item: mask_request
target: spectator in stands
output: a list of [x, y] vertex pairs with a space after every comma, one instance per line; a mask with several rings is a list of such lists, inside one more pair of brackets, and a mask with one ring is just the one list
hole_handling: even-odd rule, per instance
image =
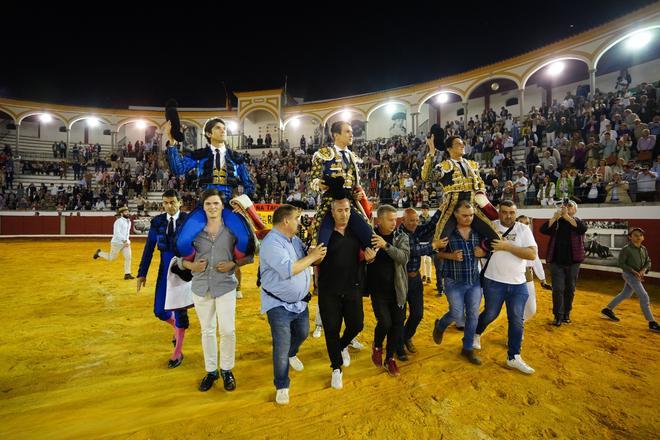
[[606, 185], [606, 196], [605, 203], [632, 203], [631, 199], [628, 193], [629, 186], [629, 182], [622, 180], [620, 173], [617, 172], [613, 174], [613, 180]]
[[516, 199], [516, 205], [520, 207], [525, 207], [526, 203], [525, 202], [527, 191], [529, 184], [529, 180], [525, 176], [523, 171], [518, 171], [517, 176], [514, 182], [515, 191]]
[[637, 192], [636, 201], [639, 202], [641, 201], [652, 202], [656, 201], [658, 194], [656, 190], [656, 182], [658, 175], [649, 169], [648, 165], [642, 165], [636, 176], [637, 188]]
[[549, 176], [546, 175], [537, 195], [538, 200], [542, 206], [554, 206], [555, 184], [551, 181]]

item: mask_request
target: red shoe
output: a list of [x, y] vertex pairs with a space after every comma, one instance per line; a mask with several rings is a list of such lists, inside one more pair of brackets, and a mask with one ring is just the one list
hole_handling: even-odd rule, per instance
[[398, 376], [400, 375], [400, 371], [394, 359], [390, 358], [385, 361], [385, 367], [387, 370], [389, 375], [395, 377], [393, 376]]
[[382, 367], [383, 365], [383, 355], [382, 348], [373, 347], [372, 350], [372, 354], [371, 358], [373, 363], [378, 367]]

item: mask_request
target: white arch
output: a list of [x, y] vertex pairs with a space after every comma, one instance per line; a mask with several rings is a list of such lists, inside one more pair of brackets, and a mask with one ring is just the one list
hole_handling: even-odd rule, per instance
[[108, 125], [112, 125], [113, 124], [106, 119], [98, 116], [92, 115], [84, 115], [86, 116], [82, 116], [76, 117], [70, 121], [68, 125], [68, 129], [71, 130], [74, 124], [77, 122], [87, 119], [93, 118]]
[[429, 100], [435, 96], [443, 93], [452, 94], [456, 95], [460, 97], [463, 102], [466, 98], [464, 93], [460, 90], [452, 87], [443, 87], [439, 89], [425, 95], [420, 101], [418, 105], [418, 112], [421, 112], [423, 105]]
[[601, 52], [596, 55], [593, 65], [593, 69], [597, 69], [598, 64], [603, 55], [613, 47], [619, 43], [625, 40], [633, 35], [654, 29], [660, 28], [660, 24], [655, 24], [657, 25], [652, 25], [633, 31], [627, 33], [622, 36], [616, 38], [605, 46]]
[[520, 80], [516, 77], [510, 74], [504, 73], [499, 74], [494, 74], [487, 77], [488, 78], [483, 78], [476, 81], [466, 90], [465, 95], [466, 99], [470, 100], [470, 95], [480, 86], [486, 82], [495, 80], [500, 79], [507, 79], [513, 81], [516, 85], [519, 90], [521, 87]]
[[556, 57], [536, 65], [529, 73], [525, 75], [522, 82], [521, 89], [525, 88], [526, 84], [531, 77], [533, 75], [540, 70], [545, 67], [549, 65], [558, 61], [569, 60], [576, 60], [584, 62], [587, 66], [590, 71], [592, 67], [592, 61], [588, 58], [581, 55], [571, 54]]
[[19, 115], [18, 120], [19, 126], [22, 122], [22, 121], [31, 116], [39, 115], [44, 114], [48, 114], [58, 119], [63, 122], [66, 127], [67, 123], [67, 119], [58, 113], [46, 110], [37, 110], [33, 111], [29, 111]]
[[245, 120], [249, 114], [259, 111], [263, 111], [269, 114], [277, 121], [281, 124], [281, 122], [278, 115], [275, 110], [274, 110], [268, 106], [264, 105], [257, 105], [259, 106], [255, 106], [252, 108], [247, 110], [240, 118], [241, 121]]
[[347, 108], [343, 108], [332, 111], [323, 118], [322, 125], [325, 126], [329, 120], [329, 119], [338, 114], [342, 113], [346, 111], [353, 113], [357, 113], [362, 116], [362, 117], [366, 122], [366, 114], [361, 110], [354, 107], [345, 107]]
[[410, 103], [407, 102], [402, 100], [396, 100], [392, 99], [394, 100], [388, 100], [375, 105], [370, 109], [368, 111], [366, 117], [366, 121], [368, 122], [372, 114], [377, 110], [390, 104], [402, 105], [403, 106], [408, 110], [410, 109]]
[[156, 127], [159, 128], [162, 126], [158, 123], [151, 119], [145, 118], [135, 117], [133, 118], [129, 118], [118, 122], [115, 130], [116, 130], [117, 133], [122, 127], [131, 123], [136, 123], [141, 121], [151, 125]]
[[285, 130], [287, 125], [292, 121], [296, 119], [301, 119], [308, 118], [315, 122], [320, 122], [319, 118], [315, 116], [306, 114], [298, 114], [289, 117], [283, 122], [282, 126], [282, 130]]
[[[181, 119], [180, 121], [182, 125], [193, 126], [197, 127], [198, 129], [202, 129], [203, 126], [202, 126], [197, 122], [193, 120], [187, 119]], [[166, 121], [161, 124], [158, 128], [161, 129], [164, 127], [167, 122], [168, 121]]]

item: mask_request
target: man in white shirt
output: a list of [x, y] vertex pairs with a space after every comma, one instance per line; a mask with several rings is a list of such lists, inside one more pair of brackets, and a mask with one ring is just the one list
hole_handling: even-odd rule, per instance
[[525, 207], [525, 199], [528, 187], [529, 181], [525, 176], [523, 171], [518, 171], [516, 180], [514, 182], [516, 197], [517, 204], [521, 207]]
[[100, 257], [109, 261], [115, 260], [120, 252], [124, 259], [124, 280], [135, 279], [131, 274], [131, 252], [129, 235], [131, 226], [130, 213], [128, 207], [123, 206], [118, 209], [119, 218], [115, 221], [113, 229], [113, 236], [111, 242], [111, 248], [110, 253], [102, 252], [100, 248], [94, 253], [93, 258], [97, 259]]
[[515, 221], [517, 216], [515, 203], [507, 200], [501, 202], [499, 208], [499, 220], [493, 222], [503, 236], [503, 240], [494, 240], [492, 244], [493, 252], [485, 265], [483, 288], [485, 301], [485, 310], [480, 314], [473, 345], [475, 349], [481, 349], [480, 337], [489, 324], [497, 318], [504, 303], [506, 303], [508, 323], [508, 350], [507, 367], [517, 369], [526, 374], [532, 374], [535, 370], [525, 363], [520, 354], [524, 326], [523, 321], [524, 309], [529, 296], [527, 288], [525, 274], [527, 261], [533, 261], [537, 255], [537, 245], [529, 227]]

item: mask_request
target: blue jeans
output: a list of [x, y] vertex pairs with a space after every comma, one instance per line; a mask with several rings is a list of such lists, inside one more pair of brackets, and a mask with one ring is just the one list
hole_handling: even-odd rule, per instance
[[267, 315], [271, 330], [273, 345], [274, 384], [277, 389], [289, 388], [290, 380], [288, 376], [289, 364], [289, 357], [293, 357], [297, 355], [298, 350], [303, 341], [307, 338], [309, 331], [309, 318], [308, 307], [302, 313], [294, 313], [287, 310], [282, 306], [268, 310]]
[[481, 288], [479, 280], [472, 284], [456, 281], [450, 278], [446, 277], [444, 281], [445, 292], [450, 308], [448, 312], [440, 319], [439, 326], [443, 331], [453, 322], [459, 322], [463, 320], [463, 314], [465, 310], [465, 325], [463, 341], [463, 349], [472, 350], [474, 336], [477, 326], [481, 296]]
[[488, 325], [497, 318], [501, 310], [503, 304], [506, 303], [508, 326], [508, 353], [509, 359], [513, 359], [514, 355], [520, 354], [523, 331], [523, 318], [525, 305], [528, 299], [528, 293], [526, 283], [515, 285], [503, 283], [484, 278], [484, 288], [485, 308], [479, 317], [476, 333], [481, 335]]
[[609, 303], [607, 307], [612, 310], [620, 303], [624, 300], [629, 298], [632, 296], [633, 292], [636, 293], [639, 299], [641, 308], [646, 320], [650, 322], [655, 320], [650, 307], [650, 298], [641, 281], [636, 278], [631, 272], [623, 272], [622, 275], [625, 283], [622, 291]]

